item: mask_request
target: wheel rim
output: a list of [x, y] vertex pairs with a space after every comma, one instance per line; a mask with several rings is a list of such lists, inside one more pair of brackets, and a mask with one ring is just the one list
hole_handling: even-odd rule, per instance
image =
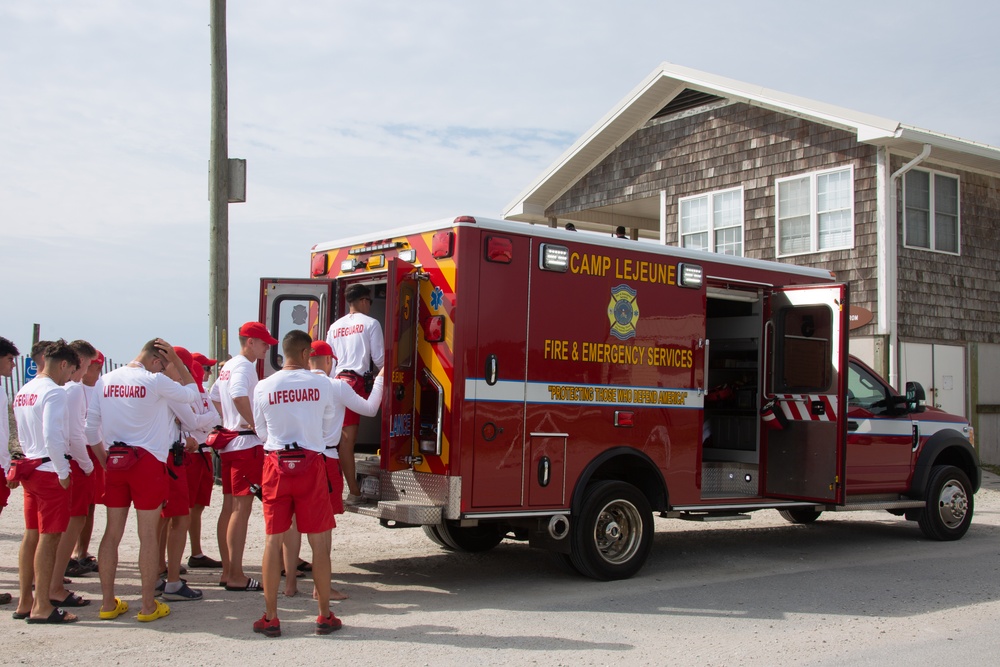
[[955, 480], [949, 480], [942, 488], [939, 496], [938, 505], [939, 515], [943, 524], [950, 529], [954, 529], [960, 526], [964, 520], [968, 511], [968, 496], [962, 484]]
[[643, 530], [642, 518], [636, 507], [628, 501], [618, 499], [610, 502], [601, 509], [594, 528], [594, 542], [598, 553], [605, 562], [612, 564], [620, 564], [628, 562], [636, 553], [641, 543]]

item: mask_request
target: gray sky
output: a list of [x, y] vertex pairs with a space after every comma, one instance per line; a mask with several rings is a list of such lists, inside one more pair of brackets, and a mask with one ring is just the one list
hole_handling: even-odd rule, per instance
[[[231, 273], [231, 330], [257, 315], [258, 276], [307, 276], [310, 247], [317, 242], [460, 214], [499, 217], [503, 208], [662, 60], [1000, 147], [998, 5], [990, 2], [748, 2], [499, 0], [495, 2], [241, 0], [228, 2], [229, 155], [248, 160], [248, 202], [230, 206]], [[207, 180], [210, 110], [209, 1], [138, 2], [121, 0], [0, 0], [0, 332], [26, 351], [35, 321], [45, 337], [87, 338], [117, 361], [128, 361], [143, 342], [157, 335], [194, 350], [207, 350], [208, 219]]]

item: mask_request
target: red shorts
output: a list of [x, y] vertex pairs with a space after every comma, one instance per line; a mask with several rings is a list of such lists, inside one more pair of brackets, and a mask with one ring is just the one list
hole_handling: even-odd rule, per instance
[[103, 503], [103, 499], [105, 482], [105, 470], [93, 452], [93, 447], [88, 446], [88, 453], [94, 466], [94, 471], [90, 474], [93, 481], [94, 493], [92, 504], [98, 504]]
[[22, 483], [24, 490], [24, 511], [25, 529], [30, 530], [38, 530], [41, 534], [64, 533], [69, 524], [70, 491], [62, 487], [56, 472], [36, 471], [31, 474], [30, 478]]
[[264, 460], [264, 452], [263, 445], [259, 445], [250, 449], [221, 453], [223, 493], [238, 496], [252, 495], [249, 488], [251, 484], [261, 485]]
[[[6, 480], [4, 478], [0, 483], [0, 511], [1, 513], [3, 508], [7, 505], [10, 494], [10, 490], [7, 486]], [[2, 473], [2, 469], [0, 469], [0, 473]]]
[[165, 464], [161, 462], [154, 456], [142, 448], [136, 448], [139, 453], [139, 458], [131, 468], [125, 471], [106, 470], [104, 503], [108, 508], [133, 506], [138, 510], [156, 510], [162, 507], [168, 496], [168, 477]]
[[266, 535], [282, 534], [291, 527], [293, 514], [298, 530], [303, 534], [320, 533], [333, 529], [335, 522], [329, 498], [326, 466], [322, 456], [316, 456], [306, 471], [294, 477], [281, 474], [278, 469], [277, 452], [266, 455], [263, 471], [263, 508]]
[[190, 509], [187, 472], [187, 465], [174, 466], [171, 454], [167, 461], [168, 477], [167, 485], [168, 491], [166, 503], [161, 511], [161, 518], [168, 518], [188, 515]]
[[330, 502], [334, 514], [344, 514], [343, 496], [344, 480], [341, 470], [338, 458], [325, 457], [328, 482], [331, 489], [330, 494]]
[[[364, 380], [363, 376], [353, 374], [346, 373], [335, 376], [350, 385], [355, 392], [361, 397], [368, 398], [369, 394], [364, 391]], [[361, 417], [356, 413], [350, 410], [345, 408], [344, 427], [358, 425]]]
[[205, 448], [194, 453], [185, 453], [185, 467], [187, 472], [188, 488], [190, 507], [199, 506], [208, 506], [210, 503], [212, 490], [214, 485], [214, 470], [211, 452]]
[[93, 472], [88, 476], [74, 459], [70, 461], [71, 475], [70, 498], [69, 517], [84, 517], [88, 514], [90, 505], [93, 504], [94, 488]]

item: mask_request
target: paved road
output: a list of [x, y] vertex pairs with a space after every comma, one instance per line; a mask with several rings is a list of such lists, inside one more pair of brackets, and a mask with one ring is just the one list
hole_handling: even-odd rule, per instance
[[[264, 611], [261, 595], [227, 592], [211, 586], [212, 573], [191, 573], [190, 581], [206, 590], [206, 601], [174, 604], [172, 616], [147, 626], [128, 616], [113, 622], [96, 621], [96, 608], [83, 609], [83, 622], [67, 627], [28, 626], [0, 613], [0, 663], [133, 664], [143, 660], [184, 664], [308, 664], [320, 661], [366, 665], [470, 665], [529, 664], [552, 665], [888, 665], [993, 663], [1000, 647], [1000, 480], [989, 475], [987, 487], [977, 495], [976, 519], [968, 536], [956, 543], [935, 543], [923, 538], [916, 526], [881, 512], [826, 514], [814, 526], [790, 526], [772, 511], [756, 513], [752, 521], [704, 524], [658, 519], [653, 557], [635, 578], [622, 582], [594, 582], [563, 571], [545, 554], [510, 541], [483, 555], [446, 553], [428, 541], [420, 530], [387, 530], [356, 514], [342, 517], [334, 538], [337, 585], [353, 597], [335, 607], [346, 627], [328, 638], [309, 635], [315, 611], [307, 594], [279, 600], [285, 637], [271, 641], [251, 634], [250, 623]], [[0, 591], [16, 591], [16, 556], [20, 527], [20, 493], [0, 518]], [[122, 594], [134, 602], [137, 592], [134, 537], [124, 544]], [[100, 590], [95, 578], [79, 579], [75, 589], [95, 598]], [[260, 539], [252, 542], [248, 562], [259, 573]], [[263, 534], [258, 508], [250, 535]]]

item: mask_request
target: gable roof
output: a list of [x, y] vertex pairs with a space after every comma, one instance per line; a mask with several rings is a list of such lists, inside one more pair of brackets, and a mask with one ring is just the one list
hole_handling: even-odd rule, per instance
[[733, 102], [741, 102], [821, 123], [856, 134], [858, 142], [887, 147], [898, 153], [917, 155], [926, 143], [931, 146], [931, 159], [964, 169], [1000, 175], [1000, 148], [918, 128], [892, 120], [792, 95], [665, 62], [652, 72], [567, 150], [503, 210], [504, 219], [544, 223], [546, 209], [625, 140], [652, 118], [720, 98]]

